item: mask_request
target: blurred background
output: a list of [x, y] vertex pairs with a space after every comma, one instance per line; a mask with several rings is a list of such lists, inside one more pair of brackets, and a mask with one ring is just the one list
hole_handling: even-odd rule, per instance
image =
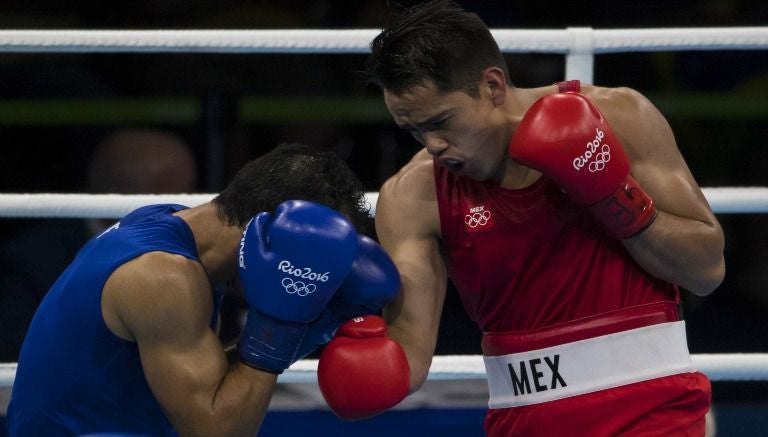
[[[334, 149], [345, 158], [372, 192], [419, 148], [410, 136], [393, 125], [377, 89], [367, 84], [360, 74], [366, 55], [192, 54], [0, 54], [0, 192], [217, 192], [243, 163], [288, 140]], [[595, 85], [630, 86], [647, 95], [669, 119], [684, 157], [701, 186], [768, 186], [768, 52], [739, 50], [610, 54], [595, 56]], [[188, 2], [179, 0], [115, 2], [41, 0], [36, 2], [4, 1], [0, 9], [0, 29], [202, 29], [379, 28], [388, 9], [388, 1], [346, 2], [314, 0]], [[768, 352], [768, 218], [763, 214], [718, 215], [726, 234], [727, 280], [709, 297], [683, 296], [691, 353]], [[460, 1], [465, 8], [477, 12], [492, 28], [561, 29], [571, 26], [589, 26], [597, 29], [671, 27], [767, 26], [768, 2], [743, 0], [570, 2], [540, 1]], [[104, 224], [76, 220], [0, 219], [0, 362], [15, 362], [27, 322], [40, 298], [86, 237]], [[749, 435], [768, 428], [768, 383], [718, 383], [713, 390], [720, 435]], [[441, 330], [438, 354], [479, 354], [479, 331], [465, 318], [454, 292], [450, 290]], [[519, 87], [543, 86], [563, 79], [564, 61], [561, 55], [508, 54], [512, 82]], [[415, 422], [446, 425], [463, 435], [478, 435], [483, 412], [475, 409], [447, 417], [422, 414]], [[370, 421], [345, 425], [344, 430], [385, 429], [395, 412]], [[146, 156], [168, 153], [168, 167], [159, 166], [157, 159], [142, 161], [137, 144], [155, 143]], [[286, 435], [274, 430], [286, 423], [282, 415], [270, 415], [263, 435]], [[320, 416], [331, 429], [338, 423], [332, 416]], [[133, 160], [129, 170], [108, 166]], [[101, 176], [92, 168], [112, 169]], [[132, 184], [114, 181], [123, 176]]]

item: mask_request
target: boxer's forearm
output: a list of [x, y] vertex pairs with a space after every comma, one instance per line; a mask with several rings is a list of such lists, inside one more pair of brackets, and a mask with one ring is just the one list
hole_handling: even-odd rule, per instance
[[657, 278], [674, 283], [695, 294], [703, 296], [710, 293], [719, 286], [723, 279], [725, 270], [723, 254], [724, 244], [719, 225], [685, 218], [659, 211], [656, 221], [641, 234], [622, 241], [633, 258], [647, 271]]
[[207, 403], [208, 409], [201, 405], [202, 409], [190, 431], [195, 435], [252, 435], [258, 432], [265, 416], [276, 382], [276, 375], [251, 368], [241, 364], [227, 374], [222, 383]]
[[437, 258], [424, 255], [424, 259], [432, 259], [432, 270], [415, 268], [415, 264], [404, 259], [395, 259], [399, 262], [402, 285], [402, 292], [384, 311], [384, 318], [388, 321], [390, 337], [401, 345], [406, 354], [411, 374], [410, 393], [416, 392], [426, 380], [436, 346], [441, 314], [447, 287], [447, 277], [444, 266]]
[[410, 371], [410, 386], [409, 393], [414, 393], [423, 385], [427, 378], [433, 354], [434, 348], [430, 349], [424, 345], [411, 341], [411, 336], [393, 326], [390, 326], [390, 337], [400, 345], [405, 353]]

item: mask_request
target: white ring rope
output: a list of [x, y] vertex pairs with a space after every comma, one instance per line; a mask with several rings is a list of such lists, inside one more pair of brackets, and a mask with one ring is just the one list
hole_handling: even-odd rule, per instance
[[[323, 30], [319, 29], [295, 30], [10, 30], [0, 31], [0, 52], [69, 53], [77, 52], [98, 53], [282, 53], [300, 54], [305, 53], [357, 54], [369, 52], [369, 42], [379, 31], [374, 29]], [[565, 78], [593, 83], [594, 55], [604, 53], [656, 51], [711, 50], [723, 49], [736, 50], [768, 49], [768, 27], [677, 28], [657, 29], [593, 29], [589, 27], [571, 27], [563, 30], [538, 30], [492, 29], [493, 34], [503, 52], [532, 53], [557, 53], [565, 55]]]
[[210, 201], [216, 195], [212, 194], [176, 194], [160, 195], [148, 194], [132, 195], [110, 194], [56, 194], [52, 193], [32, 194], [0, 194], [0, 217], [46, 217], [69, 218], [118, 218], [141, 206], [158, 203], [174, 203], [192, 207]]
[[[763, 381], [768, 380], [768, 353], [736, 353], [732, 354], [692, 354], [692, 359], [695, 367], [714, 381]], [[434, 357], [427, 379], [437, 381], [446, 380], [469, 380], [486, 378], [484, 363], [482, 355], [443, 355]], [[301, 360], [293, 365], [281, 378], [281, 382], [316, 382], [317, 360]]]
[[[735, 353], [733, 354], [693, 354], [692, 359], [695, 367], [705, 374], [713, 381], [763, 381], [768, 380], [768, 353]], [[434, 357], [427, 379], [433, 381], [468, 380], [483, 380], [486, 376], [482, 355], [440, 355]], [[281, 375], [279, 381], [283, 383], [315, 383], [318, 359], [305, 359], [297, 362]], [[1, 363], [0, 368], [0, 388], [12, 386], [15, 378], [17, 363]]]
[[[287, 29], [281, 30], [0, 30], [0, 52], [55, 53], [70, 52], [124, 52], [167, 53], [171, 52], [210, 53], [234, 52], [239, 53], [368, 53], [370, 41], [379, 33], [378, 29]], [[493, 34], [503, 52], [570, 53], [582, 43], [582, 39], [573, 37], [575, 33], [589, 32], [593, 53], [609, 53], [633, 51], [729, 50], [768, 49], [768, 27], [677, 28], [655, 29], [594, 29], [586, 27], [544, 30], [493, 29]]]
[[[10, 217], [105, 218], [118, 218], [140, 206], [156, 203], [176, 203], [192, 207], [210, 201], [215, 195], [209, 194], [126, 195], [116, 194], [59, 194], [49, 193], [33, 194], [29, 193], [9, 194], [0, 194], [0, 217]], [[702, 189], [715, 213], [768, 213], [768, 187], [713, 187]], [[378, 192], [366, 192], [366, 200], [371, 209], [371, 213], [375, 216], [375, 207], [378, 196]]]

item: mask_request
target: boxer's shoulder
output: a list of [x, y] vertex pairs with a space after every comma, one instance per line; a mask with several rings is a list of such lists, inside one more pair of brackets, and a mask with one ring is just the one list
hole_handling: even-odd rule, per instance
[[173, 283], [184, 285], [190, 282], [198, 282], [202, 279], [207, 280], [207, 274], [199, 261], [180, 254], [156, 250], [144, 253], [120, 265], [111, 275], [106, 284], [113, 282], [125, 286], [141, 283], [140, 285], [148, 287], [166, 287]]
[[436, 197], [434, 183], [434, 178], [433, 159], [424, 148], [414, 155], [410, 161], [384, 183], [380, 191], [380, 197], [403, 199], [407, 201], [435, 201]]
[[644, 95], [635, 89], [627, 87], [608, 87], [589, 85], [582, 85], [581, 93], [589, 99], [605, 115], [607, 119], [617, 118], [623, 115], [629, 119], [635, 119], [644, 107], [650, 103]]
[[431, 156], [423, 150], [415, 155], [401, 170], [386, 181], [380, 189], [376, 211], [377, 221], [377, 230], [380, 230], [382, 225], [389, 224], [401, 229], [400, 225], [407, 223], [410, 229], [418, 233], [426, 233], [433, 234], [439, 231], [439, 221], [433, 161]]
[[155, 313], [157, 321], [167, 320], [168, 314], [210, 315], [211, 310], [208, 306], [210, 299], [210, 290], [208, 277], [200, 263], [183, 256], [154, 250], [125, 263], [116, 269], [108, 279], [103, 288], [101, 302], [102, 315], [107, 326], [114, 334], [126, 340], [135, 341], [135, 332], [143, 322], [151, 322]]
[[649, 132], [668, 130], [665, 119], [649, 98], [636, 89], [625, 87], [606, 87], [590, 85], [582, 85], [581, 93], [585, 96], [599, 109], [614, 131], [624, 142], [625, 147], [633, 153], [633, 159], [638, 159], [634, 155], [635, 144], [643, 142], [636, 140], [648, 137]]

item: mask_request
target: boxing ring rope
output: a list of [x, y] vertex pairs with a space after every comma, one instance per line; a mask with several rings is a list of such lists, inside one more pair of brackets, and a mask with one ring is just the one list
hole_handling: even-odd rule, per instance
[[[143, 31], [97, 30], [0, 30], [0, 53], [206, 53], [363, 54], [369, 51], [368, 45], [379, 29], [350, 29], [346, 30], [147, 30]], [[567, 29], [542, 30], [492, 29], [493, 34], [504, 53], [549, 53], [565, 55], [565, 79], [579, 79], [588, 83], [593, 83], [594, 55], [627, 52], [717, 50], [768, 50], [768, 27], [677, 28], [657, 29], [595, 29], [584, 27], [572, 27]], [[172, 202], [193, 206], [210, 200], [214, 194], [162, 195], [0, 194], [0, 217], [93, 217], [116, 218], [141, 205], [160, 202]], [[768, 380], [768, 353], [748, 354], [693, 354], [693, 363], [713, 380]], [[768, 187], [704, 187], [705, 195], [716, 213], [768, 213]], [[481, 356], [435, 356], [428, 376], [430, 380], [484, 379], [485, 373]], [[301, 360], [282, 375], [281, 382], [315, 382], [317, 360]], [[16, 368], [16, 363], [0, 363], [0, 388], [12, 386]], [[377, 193], [366, 193], [374, 215]]]
[[[369, 43], [380, 30], [374, 29], [312, 30], [61, 30], [0, 30], [0, 52], [31, 53], [211, 53], [360, 54], [369, 52]], [[592, 84], [594, 55], [621, 52], [707, 50], [752, 50], [768, 48], [768, 27], [677, 28], [657, 29], [595, 29], [587, 27], [570, 27], [565, 29], [543, 30], [492, 29], [492, 33], [503, 52], [564, 54], [566, 58], [565, 79], [578, 79]]]
[[[14, 218], [36, 218], [47, 217], [70, 218], [118, 218], [140, 206], [155, 203], [176, 203], [192, 207], [210, 201], [216, 194], [190, 194], [156, 195], [151, 194], [133, 195], [109, 194], [86, 194], [72, 193], [68, 194], [46, 193], [0, 193], [0, 217]], [[703, 192], [714, 212], [724, 214], [739, 214], [764, 213], [768, 212], [768, 187], [703, 187]], [[375, 207], [378, 196], [378, 192], [366, 192], [366, 201], [370, 207], [372, 215], [375, 215]]]
[[[763, 381], [768, 380], [768, 353], [736, 353], [732, 354], [692, 354], [692, 359], [695, 366], [713, 381]], [[476, 380], [485, 380], [485, 371], [482, 355], [439, 355], [434, 357], [427, 379], [431, 381]], [[318, 359], [305, 359], [297, 362], [282, 374], [279, 378], [280, 383], [315, 383]], [[7, 387], [12, 386], [16, 370], [16, 363], [0, 363], [0, 387]]]

